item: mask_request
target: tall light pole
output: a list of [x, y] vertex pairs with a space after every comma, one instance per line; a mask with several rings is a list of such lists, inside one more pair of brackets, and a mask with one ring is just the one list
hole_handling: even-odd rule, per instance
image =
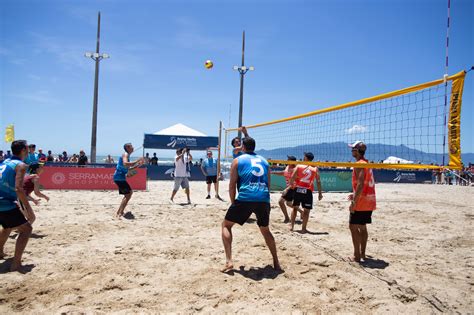
[[92, 58], [95, 62], [95, 78], [94, 85], [93, 108], [92, 127], [91, 144], [91, 148], [90, 159], [91, 163], [96, 163], [96, 154], [97, 132], [97, 116], [98, 94], [98, 86], [99, 66], [99, 62], [103, 59], [109, 58], [108, 54], [99, 54], [100, 40], [100, 20], [101, 16], [99, 11], [98, 16], [97, 40], [96, 49], [96, 53], [88, 52], [85, 53], [85, 57]]
[[[247, 67], [244, 65], [245, 43], [245, 31], [243, 31], [242, 52], [242, 62], [240, 68], [239, 66], [235, 66], [234, 65], [233, 70], [239, 71], [240, 75], [240, 91], [239, 112], [239, 119], [238, 128], [242, 127], [243, 102], [243, 94], [244, 80], [244, 76], [249, 70], [251, 71], [255, 70], [253, 66]], [[238, 133], [238, 137], [240, 138], [242, 134], [240, 130]]]

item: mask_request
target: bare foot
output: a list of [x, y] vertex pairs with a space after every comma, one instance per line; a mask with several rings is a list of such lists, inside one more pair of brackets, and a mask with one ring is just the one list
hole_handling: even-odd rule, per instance
[[0, 259], [4, 259], [5, 256], [6, 258], [6, 254], [2, 251], [0, 251]]
[[355, 262], [360, 263], [360, 258], [357, 258], [354, 256], [350, 257], [347, 257], [348, 262]]
[[307, 229], [303, 229], [302, 228], [301, 233], [306, 234], [304, 233], [308, 233], [308, 230]]
[[275, 264], [274, 262], [274, 269], [277, 271], [283, 272], [284, 271], [281, 267], [279, 263], [280, 262], [276, 262]]
[[22, 269], [22, 267], [21, 262], [16, 262], [12, 261], [10, 268], [10, 272], [14, 272], [17, 271], [21, 273]]
[[124, 215], [124, 213], [122, 212], [117, 212], [116, 214], [116, 218], [121, 219]]
[[224, 268], [221, 269], [221, 272], [225, 273], [231, 271], [233, 269], [233, 265], [232, 261], [230, 261], [226, 263]]
[[283, 223], [289, 223], [290, 221], [290, 219], [289, 218], [285, 218]]
[[290, 226], [290, 231], [293, 232], [294, 228], [293, 226]]

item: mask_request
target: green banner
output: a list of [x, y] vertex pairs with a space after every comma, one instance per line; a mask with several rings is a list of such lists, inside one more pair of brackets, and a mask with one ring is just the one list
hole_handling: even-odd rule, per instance
[[[352, 171], [348, 170], [339, 170], [337, 171], [320, 171], [322, 190], [326, 192], [352, 192]], [[283, 191], [286, 187], [286, 182], [283, 176], [279, 175], [271, 174], [271, 191]], [[315, 182], [315, 187], [317, 187], [316, 184]]]

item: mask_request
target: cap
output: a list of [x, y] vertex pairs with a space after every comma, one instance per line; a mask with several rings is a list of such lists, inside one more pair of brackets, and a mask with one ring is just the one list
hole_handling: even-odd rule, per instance
[[314, 155], [310, 152], [305, 152], [304, 155], [308, 160], [313, 161], [314, 157]]
[[360, 146], [361, 145], [365, 145], [363, 141], [358, 140], [351, 144], [349, 144], [347, 145], [351, 148], [356, 148]]
[[292, 155], [288, 155], [287, 158], [287, 159], [291, 161], [295, 161], [298, 159], [296, 157]]
[[357, 149], [365, 153], [365, 152], [367, 148], [366, 144], [362, 141], [357, 141], [352, 144], [349, 144], [347, 145], [353, 149]]

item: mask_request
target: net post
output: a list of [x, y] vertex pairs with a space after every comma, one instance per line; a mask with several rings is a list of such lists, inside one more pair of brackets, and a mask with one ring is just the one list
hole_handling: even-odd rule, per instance
[[220, 121], [219, 124], [218, 146], [218, 151], [217, 170], [217, 189], [216, 193], [219, 197], [219, 187], [221, 168], [221, 145], [222, 125], [222, 121]]

